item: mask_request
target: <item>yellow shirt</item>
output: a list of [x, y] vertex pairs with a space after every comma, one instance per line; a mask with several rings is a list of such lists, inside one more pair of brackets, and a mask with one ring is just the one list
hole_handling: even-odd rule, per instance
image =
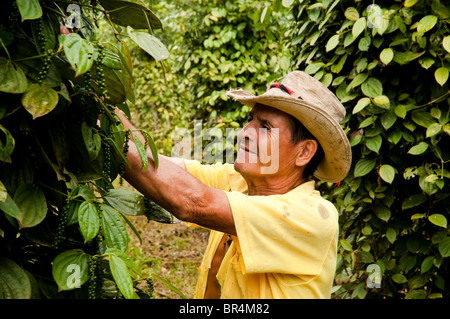
[[[186, 161], [186, 170], [208, 185], [225, 191], [231, 207], [237, 234], [226, 254], [217, 273], [217, 279], [221, 286], [221, 298], [244, 299], [299, 298], [330, 298], [336, 265], [338, 230], [338, 214], [334, 205], [320, 196], [319, 192], [315, 190], [313, 181], [305, 183], [285, 194], [265, 196], [247, 196], [247, 182], [235, 171], [232, 164], [203, 165], [195, 161]], [[223, 233], [212, 230], [210, 236], [207, 248], [200, 266], [195, 298], [203, 298], [206, 288], [208, 272], [217, 247], [223, 237]]]

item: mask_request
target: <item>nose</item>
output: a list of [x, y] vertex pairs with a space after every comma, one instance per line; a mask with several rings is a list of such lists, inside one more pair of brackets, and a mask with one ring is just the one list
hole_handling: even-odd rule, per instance
[[238, 138], [240, 140], [244, 140], [255, 141], [257, 138], [257, 131], [255, 127], [255, 124], [253, 124], [253, 120], [252, 122], [246, 124], [240, 132], [239, 131]]

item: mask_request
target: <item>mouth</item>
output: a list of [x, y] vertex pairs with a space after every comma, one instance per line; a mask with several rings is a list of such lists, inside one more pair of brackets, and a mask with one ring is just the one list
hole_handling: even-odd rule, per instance
[[239, 146], [238, 151], [243, 151], [247, 152], [251, 154], [255, 154], [256, 156], [257, 152], [253, 150], [249, 150], [251, 149], [246, 145], [244, 144], [246, 143], [240, 143]]

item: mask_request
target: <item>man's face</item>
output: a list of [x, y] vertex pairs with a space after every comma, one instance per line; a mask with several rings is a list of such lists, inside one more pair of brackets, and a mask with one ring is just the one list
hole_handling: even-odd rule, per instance
[[238, 135], [238, 148], [237, 157], [234, 165], [236, 170], [245, 177], [278, 174], [287, 174], [291, 169], [295, 168], [295, 160], [297, 152], [297, 146], [291, 143], [291, 120], [288, 114], [268, 106], [258, 104], [253, 107], [248, 118], [248, 122]]

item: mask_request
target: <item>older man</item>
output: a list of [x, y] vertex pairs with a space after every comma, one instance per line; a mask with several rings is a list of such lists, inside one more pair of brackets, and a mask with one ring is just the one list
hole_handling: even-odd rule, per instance
[[[236, 160], [234, 164], [201, 165], [199, 162], [161, 156], [158, 169], [151, 165], [143, 172], [138, 151], [131, 141], [125, 177], [134, 187], [182, 220], [211, 229], [208, 245], [200, 268], [195, 298], [329, 298], [335, 273], [338, 231], [338, 214], [333, 204], [322, 198], [314, 188], [315, 183], [310, 179], [311, 175], [328, 182], [336, 182], [342, 180], [348, 172], [351, 161], [351, 151], [348, 140], [339, 124], [345, 115], [345, 109], [335, 96], [318, 81], [301, 71], [294, 71], [286, 76], [281, 83], [273, 83], [265, 94], [257, 96], [242, 90], [231, 90], [227, 94], [234, 99], [252, 107], [247, 123], [238, 136], [238, 150]], [[134, 128], [123, 115], [118, 113], [127, 128]]]

